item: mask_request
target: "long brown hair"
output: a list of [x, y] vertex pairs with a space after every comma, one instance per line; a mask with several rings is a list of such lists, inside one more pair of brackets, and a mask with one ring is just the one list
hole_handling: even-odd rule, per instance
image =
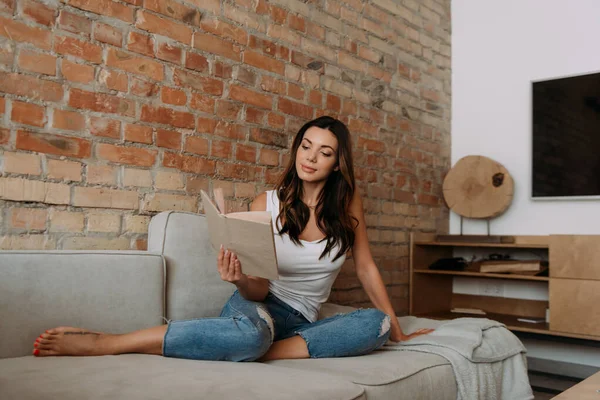
[[276, 192], [280, 201], [281, 206], [277, 221], [281, 227], [279, 234], [288, 234], [292, 242], [297, 245], [302, 246], [299, 236], [304, 230], [309, 220], [310, 211], [307, 205], [301, 200], [303, 196], [303, 188], [302, 181], [298, 176], [295, 164], [297, 152], [306, 131], [313, 126], [328, 130], [336, 136], [338, 143], [338, 147], [336, 157], [339, 169], [330, 174], [320, 195], [315, 210], [315, 214], [318, 228], [327, 236], [322, 240], [327, 240], [327, 244], [319, 259], [323, 258], [327, 254], [338, 244], [339, 248], [334, 261], [349, 251], [353, 247], [355, 236], [354, 230], [359, 221], [348, 213], [349, 206], [355, 190], [355, 183], [350, 136], [348, 129], [340, 120], [327, 116], [322, 116], [305, 124], [297, 133], [293, 142], [289, 162], [276, 187]]

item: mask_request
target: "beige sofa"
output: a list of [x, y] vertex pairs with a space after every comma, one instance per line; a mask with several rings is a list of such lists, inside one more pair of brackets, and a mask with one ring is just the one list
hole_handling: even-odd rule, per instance
[[[265, 363], [238, 363], [184, 360], [137, 354], [96, 357], [60, 357], [36, 358], [31, 355], [34, 339], [47, 328], [63, 325], [77, 326], [104, 332], [121, 333], [163, 324], [166, 318], [176, 320], [216, 316], [235, 287], [220, 280], [216, 272], [215, 254], [207, 242], [207, 226], [203, 215], [178, 212], [164, 212], [154, 217], [149, 226], [148, 252], [118, 251], [0, 251], [0, 400], [53, 399], [262, 399], [435, 399], [456, 399], [457, 388], [452, 368], [446, 359], [433, 354], [401, 351], [377, 351], [367, 356], [331, 359], [283, 360]], [[328, 314], [344, 311], [343, 307], [327, 304], [323, 308], [321, 318]]]

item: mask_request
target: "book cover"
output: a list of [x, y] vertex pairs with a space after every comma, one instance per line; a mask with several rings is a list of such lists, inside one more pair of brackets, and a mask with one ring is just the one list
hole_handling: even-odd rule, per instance
[[480, 272], [485, 273], [496, 273], [519, 272], [537, 272], [541, 270], [542, 266], [542, 262], [538, 260], [517, 260], [487, 261], [481, 261]]
[[[215, 205], [206, 192], [202, 190], [201, 194], [209, 229], [209, 239], [214, 250], [218, 252], [221, 245], [235, 253], [241, 262], [243, 274], [274, 280], [278, 279], [278, 269], [271, 214], [267, 211], [254, 211], [230, 213], [225, 214], [222, 200], [220, 206], [221, 210]], [[221, 196], [215, 192], [215, 196], [218, 200]]]

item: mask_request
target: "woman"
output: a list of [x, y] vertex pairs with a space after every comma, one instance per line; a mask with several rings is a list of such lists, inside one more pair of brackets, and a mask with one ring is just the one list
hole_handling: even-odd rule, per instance
[[[366, 354], [383, 345], [387, 340], [400, 341], [431, 332], [424, 329], [408, 335], [402, 332], [378, 270], [370, 254], [362, 203], [355, 185], [349, 133], [345, 125], [334, 118], [323, 116], [305, 124], [294, 138], [290, 162], [275, 190], [258, 195], [250, 206], [252, 211], [270, 211], [273, 216], [280, 279], [276, 281], [245, 275], [241, 264], [234, 253], [221, 248], [216, 260], [221, 279], [236, 285], [237, 290], [224, 307], [220, 317], [181, 321], [172, 321], [165, 325], [120, 335], [105, 334], [67, 327], [54, 328], [41, 335], [34, 344], [34, 356], [70, 355], [97, 355], [131, 353], [153, 354], [189, 359], [243, 361], [351, 356]], [[358, 310], [351, 313], [316, 321], [320, 306], [327, 300], [333, 283], [350, 249], [352, 251], [358, 277], [370, 299], [377, 309]]]

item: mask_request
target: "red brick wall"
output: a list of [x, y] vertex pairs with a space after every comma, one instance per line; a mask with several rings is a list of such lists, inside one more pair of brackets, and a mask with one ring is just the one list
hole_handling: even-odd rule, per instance
[[[337, 116], [347, 123], [353, 135], [358, 183], [365, 198], [366, 216], [374, 255], [399, 312], [406, 310], [408, 253], [408, 231], [447, 231], [448, 215], [441, 199], [441, 179], [449, 164], [450, 78], [450, 0], [235, 0], [0, 0], [0, 249], [145, 249], [148, 220], [157, 212], [170, 209], [200, 211], [199, 189], [222, 187], [232, 209], [245, 209], [253, 196], [272, 186], [286, 161], [291, 137], [306, 120], [325, 114]], [[366, 300], [348, 262], [338, 280], [332, 300], [360, 305]]]

